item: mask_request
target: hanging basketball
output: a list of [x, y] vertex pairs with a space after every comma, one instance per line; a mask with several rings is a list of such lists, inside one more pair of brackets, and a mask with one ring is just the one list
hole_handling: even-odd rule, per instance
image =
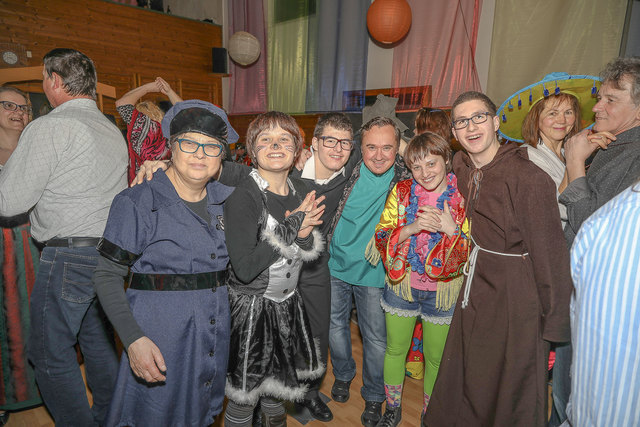
[[228, 52], [232, 60], [240, 65], [245, 66], [252, 64], [259, 58], [261, 50], [259, 42], [256, 37], [249, 33], [242, 31], [238, 31], [231, 36], [228, 43]]
[[374, 0], [367, 12], [367, 27], [372, 38], [383, 44], [392, 44], [402, 39], [408, 32], [411, 26], [412, 16], [410, 5], [404, 0]]

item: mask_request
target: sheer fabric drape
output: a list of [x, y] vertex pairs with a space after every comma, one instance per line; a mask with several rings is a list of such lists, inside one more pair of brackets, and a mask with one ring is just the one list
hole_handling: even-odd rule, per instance
[[412, 87], [428, 85], [432, 85], [432, 107], [449, 107], [459, 94], [468, 90], [481, 90], [474, 58], [476, 41], [482, 0], [459, 0], [455, 2], [448, 0], [408, 0], [412, 10], [413, 22], [407, 37], [395, 47], [393, 57], [392, 88]]
[[263, 0], [234, 0], [229, 3], [229, 37], [237, 31], [245, 31], [255, 36], [261, 44], [261, 55], [255, 63], [245, 67], [237, 65], [229, 58], [230, 88], [229, 94], [230, 108], [230, 113], [235, 114], [261, 113], [267, 110], [267, 79], [266, 68], [267, 60], [266, 39], [263, 4]]

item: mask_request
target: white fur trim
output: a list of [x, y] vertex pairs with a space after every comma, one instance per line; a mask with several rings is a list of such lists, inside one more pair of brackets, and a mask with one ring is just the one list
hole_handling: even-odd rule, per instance
[[309, 250], [304, 250], [300, 248], [300, 258], [304, 261], [311, 261], [317, 259], [321, 253], [324, 248], [325, 244], [324, 239], [319, 231], [314, 229], [312, 232], [313, 238], [313, 247]]
[[279, 238], [273, 231], [265, 227], [261, 234], [261, 240], [265, 241], [279, 253], [282, 257], [289, 259], [294, 259], [298, 257], [298, 247], [295, 245], [287, 245], [279, 239]]
[[308, 388], [308, 384], [300, 384], [300, 386], [295, 388], [285, 386], [281, 381], [271, 378], [267, 378], [256, 388], [248, 392], [238, 388], [231, 386], [229, 381], [226, 382], [225, 393], [228, 398], [236, 403], [246, 405], [256, 405], [260, 397], [265, 395], [284, 400], [297, 401], [303, 400]]

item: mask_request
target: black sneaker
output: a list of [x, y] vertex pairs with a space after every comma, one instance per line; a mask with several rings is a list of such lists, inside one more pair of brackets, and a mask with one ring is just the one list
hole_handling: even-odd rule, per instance
[[396, 427], [400, 423], [401, 419], [401, 407], [399, 406], [395, 408], [391, 408], [387, 407], [384, 414], [380, 420], [375, 427]]
[[331, 391], [331, 395], [334, 400], [341, 403], [347, 402], [350, 396], [349, 388], [350, 388], [351, 381], [342, 381], [336, 379], [332, 387]]
[[381, 414], [382, 402], [365, 401], [365, 408], [361, 416], [361, 421], [364, 427], [375, 427], [381, 418]]

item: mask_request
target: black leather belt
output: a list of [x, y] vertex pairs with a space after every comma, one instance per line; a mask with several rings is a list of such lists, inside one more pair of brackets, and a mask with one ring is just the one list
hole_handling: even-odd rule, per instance
[[69, 237], [67, 238], [58, 238], [52, 239], [46, 242], [46, 247], [65, 247], [69, 248], [88, 247], [96, 247], [100, 239], [95, 237]]
[[129, 288], [140, 290], [165, 291], [180, 291], [204, 289], [214, 289], [227, 284], [227, 270], [215, 272], [192, 274], [144, 274], [134, 273], [131, 278]]

